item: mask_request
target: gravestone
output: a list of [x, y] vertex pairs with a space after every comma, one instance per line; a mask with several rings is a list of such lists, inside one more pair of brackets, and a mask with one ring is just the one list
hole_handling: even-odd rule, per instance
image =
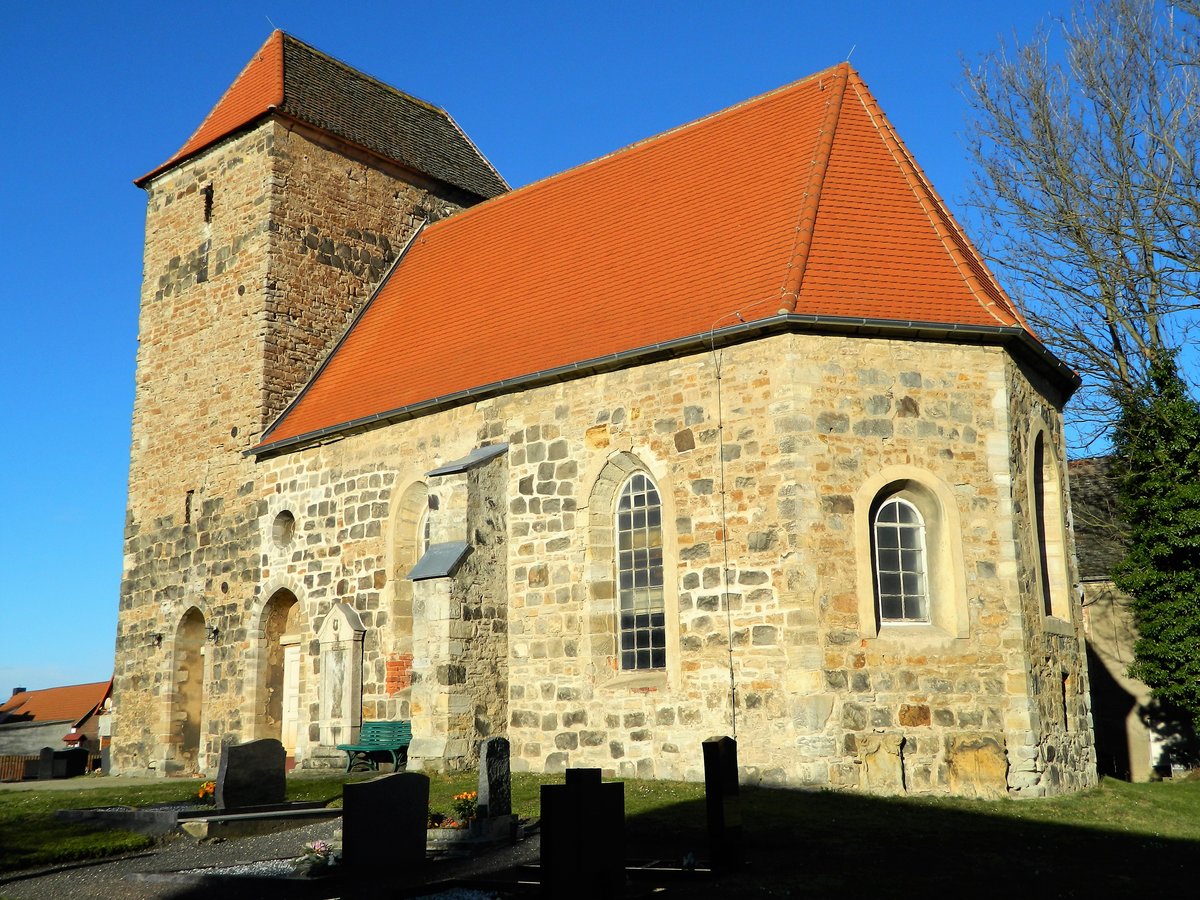
[[416, 868], [423, 864], [426, 856], [429, 792], [429, 778], [422, 773], [402, 772], [382, 776], [365, 782], [344, 784], [343, 791], [342, 835], [342, 857], [345, 865], [359, 871], [379, 869], [399, 870], [403, 867]]
[[275, 739], [263, 739], [241, 744], [227, 744], [222, 747], [215, 793], [215, 804], [217, 809], [232, 809], [257, 806], [282, 804], [286, 802], [286, 752], [281, 742]]
[[55, 778], [73, 778], [86, 774], [91, 755], [87, 749], [77, 748], [54, 751], [54, 768], [53, 773]]
[[477, 794], [478, 814], [480, 818], [490, 818], [511, 815], [511, 791], [510, 746], [509, 741], [503, 737], [492, 737], [482, 742], [480, 753], [480, 767]]
[[702, 743], [705, 778], [705, 800], [711, 865], [715, 871], [728, 871], [742, 864], [742, 833], [736, 741], [728, 736], [708, 739]]
[[620, 783], [601, 783], [601, 769], [566, 769], [564, 785], [543, 785], [541, 789], [541, 886], [543, 897], [616, 898], [623, 893], [625, 878], [624, 853], [624, 785]]
[[37, 780], [50, 780], [54, 778], [54, 763], [55, 751], [49, 747], [44, 747], [39, 752], [39, 756], [37, 766]]

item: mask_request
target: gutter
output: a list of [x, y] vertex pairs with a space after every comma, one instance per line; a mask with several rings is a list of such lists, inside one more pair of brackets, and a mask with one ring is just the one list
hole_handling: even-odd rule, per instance
[[[264, 443], [243, 452], [243, 456], [267, 457], [301, 446], [340, 438], [388, 424], [409, 420], [441, 410], [521, 390], [656, 361], [696, 354], [770, 335], [791, 332], [852, 335], [887, 339], [898, 338], [1005, 346], [1034, 365], [1062, 388], [1066, 400], [1080, 385], [1080, 377], [1020, 326], [964, 325], [929, 322], [781, 313], [767, 318], [723, 328], [510, 378], [455, 392], [276, 441]], [[304, 390], [275, 421], [277, 425], [305, 394]]]

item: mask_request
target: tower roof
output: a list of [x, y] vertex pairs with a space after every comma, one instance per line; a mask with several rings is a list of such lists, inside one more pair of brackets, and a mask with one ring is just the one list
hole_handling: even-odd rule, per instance
[[135, 181], [139, 186], [217, 142], [237, 132], [273, 112], [303, 123], [484, 199], [508, 190], [503, 179], [444, 110], [397, 90], [350, 67], [280, 31], [275, 31], [249, 62], [188, 141], [170, 159]]
[[856, 72], [844, 64], [464, 211], [423, 230], [310, 383], [265, 435], [259, 450], [276, 449], [323, 434], [413, 416], [422, 411], [548, 379], [558, 380], [648, 355], [693, 351], [714, 335], [758, 328], [812, 328], [1022, 344], [1070, 390], [1075, 376], [1044, 350], [920, 170]]

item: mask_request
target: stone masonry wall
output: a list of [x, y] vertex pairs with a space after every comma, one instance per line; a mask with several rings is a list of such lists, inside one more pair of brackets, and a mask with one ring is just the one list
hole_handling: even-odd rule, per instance
[[257, 689], [245, 666], [257, 651], [265, 575], [260, 569], [262, 511], [276, 486], [257, 482], [258, 467], [242, 453], [257, 442], [265, 424], [294, 394], [377, 284], [419, 218], [440, 216], [458, 209], [464, 198], [449, 188], [435, 192], [418, 177], [268, 121], [161, 175], [147, 186], [147, 219], [123, 577], [114, 692], [114, 762], [118, 770], [140, 771], [169, 764], [174, 686], [184, 677], [173, 644], [178, 624], [193, 605], [219, 637], [204, 648], [206, 691], [201, 758], [213, 763], [220, 740], [243, 739], [260, 728], [256, 715], [244, 716], [243, 697]]
[[[999, 349], [794, 334], [724, 350], [721, 417], [717, 416], [713, 358], [705, 354], [554, 385], [424, 417], [260, 463], [280, 492], [272, 502], [311, 510], [314, 484], [348, 484], [370, 470], [380, 478], [380, 495], [346, 504], [336, 488], [323, 488], [328, 515], [302, 525], [310, 548], [284, 565], [303, 593], [321, 585], [342, 589], [379, 631], [379, 654], [366, 665], [364, 716], [387, 714], [387, 647], [401, 641], [385, 627], [397, 577], [388, 557], [398, 528], [417, 525], [395, 521], [398, 495], [431, 469], [484, 443], [508, 440], [507, 491], [475, 485], [477, 499], [507, 495], [508, 572], [507, 715], [516, 768], [552, 772], [568, 765], [595, 765], [617, 775], [699, 778], [699, 741], [731, 730], [729, 641], [731, 634], [740, 758], [750, 780], [896, 791], [1001, 794], [1031, 733], [1030, 696], [1012, 490], [1016, 480], [1006, 430], [1023, 407], [1010, 404], [1009, 358]], [[857, 563], [865, 549], [855, 538], [861, 486], [880, 471], [899, 466], [928, 473], [950, 491], [960, 521], [963, 595], [946, 600], [967, 610], [962, 637], [931, 629], [874, 629], [860, 621]], [[611, 552], [594, 526], [603, 488], [639, 468], [652, 474], [665, 501], [668, 579], [668, 669], [632, 675], [616, 671], [611, 639]], [[1075, 755], [1060, 759], [1065, 774], [1049, 791], [1087, 782], [1088, 759]], [[489, 708], [482, 679], [459, 693], [475, 709]], [[413, 681], [437, 675], [422, 670], [420, 646], [414, 648]], [[350, 513], [353, 531], [330, 530]], [[723, 537], [728, 532], [730, 560], [726, 582]], [[1065, 659], [1078, 650], [1064, 644], [1055, 651]]]
[[[1005, 629], [1017, 583], [1000, 572], [1006, 545], [999, 500], [1007, 482], [1007, 460], [988, 453], [1006, 387], [1000, 350], [795, 335], [725, 351], [721, 423], [712, 361], [704, 356], [632, 370], [533, 393], [510, 428], [514, 499], [510, 505], [513, 559], [510, 683], [514, 759], [534, 770], [594, 764], [620, 775], [698, 777], [698, 741], [731, 728], [728, 634], [732, 634], [740, 758], [751, 776], [772, 782], [949, 791], [958, 738], [987, 739], [1003, 751], [1008, 709], [1026, 698], [1011, 694], [1006, 674], [1023, 664]], [[615, 673], [611, 658], [588, 670], [577, 657], [593, 636], [587, 588], [588, 537], [577, 518], [599, 460], [616, 451], [629, 452], [653, 474], [673, 511], [675, 546], [666, 548], [678, 594], [667, 619], [677, 621], [678, 659], [658, 678]], [[918, 467], [953, 487], [963, 520], [971, 637], [963, 641], [935, 635], [859, 637], [856, 556], [870, 550], [855, 543], [855, 491], [872, 473], [894, 463]], [[726, 528], [731, 554], [727, 588], [722, 577]], [[876, 759], [881, 741], [894, 749], [895, 760]], [[724, 523], [720, 504], [722, 460], [725, 497]]]
[[360, 156], [345, 145], [331, 146], [317, 134], [300, 132], [276, 123], [272, 148], [274, 167], [270, 186], [272, 210], [271, 273], [265, 288], [265, 348], [262, 417], [264, 427], [292, 400], [388, 271], [419, 224], [447, 217], [477, 199], [409, 172]]
[[[1031, 700], [1028, 730], [1017, 736], [1016, 763], [1012, 781], [1014, 791], [1038, 796], [1095, 785], [1096, 765], [1081, 606], [1073, 545], [1067, 548], [1069, 617], [1061, 618], [1045, 615], [1036, 572], [1038, 550], [1033, 499], [1029, 487], [1033, 453], [1031, 445], [1038, 426], [1045, 429], [1048, 454], [1052, 454], [1058, 474], [1060, 504], [1069, 517], [1069, 495], [1060, 402], [1038, 377], [1009, 360], [1008, 366], [1010, 419], [1014, 543], [1018, 565], [1026, 670]], [[1067, 529], [1067, 541], [1073, 541], [1071, 528]]]

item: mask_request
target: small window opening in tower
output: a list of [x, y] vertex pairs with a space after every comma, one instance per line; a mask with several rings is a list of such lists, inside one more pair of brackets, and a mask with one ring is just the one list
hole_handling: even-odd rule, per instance
[[204, 219], [205, 223], [210, 223], [212, 218], [214, 190], [213, 186], [210, 182], [202, 191], [204, 198]]
[[192, 508], [194, 490], [188, 490], [185, 495], [184, 524], [191, 524]]

